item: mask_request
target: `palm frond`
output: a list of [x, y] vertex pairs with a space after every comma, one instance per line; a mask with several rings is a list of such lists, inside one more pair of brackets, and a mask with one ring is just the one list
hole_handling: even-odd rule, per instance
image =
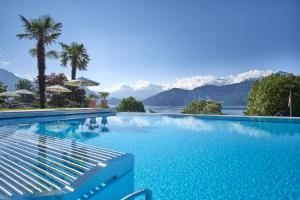
[[68, 54], [66, 52], [62, 52], [60, 58], [61, 58], [60, 61], [62, 66], [66, 66], [69, 59]]
[[60, 32], [62, 28], [62, 23], [57, 23], [53, 25], [52, 29], [56, 31], [56, 32]]
[[66, 66], [68, 61], [70, 61], [70, 65], [75, 67], [80, 70], [87, 70], [87, 67], [90, 60], [86, 50], [83, 44], [79, 44], [75, 42], [73, 42], [69, 45], [68, 45], [64, 43], [60, 43], [61, 46], [63, 51], [62, 50], [61, 57], [61, 62], [62, 66]]
[[33, 57], [37, 57], [37, 55], [38, 53], [36, 48], [33, 48], [29, 50], [29, 54]]
[[67, 44], [61, 42], [59, 43], [64, 51], [67, 51], [69, 47]]
[[62, 34], [60, 33], [54, 33], [50, 35], [44, 37], [44, 40], [45, 44], [50, 44], [54, 42], [55, 42], [55, 40]]
[[31, 34], [27, 33], [22, 33], [24, 34], [17, 34], [16, 36], [20, 39], [32, 39], [35, 37]]
[[30, 33], [31, 31], [31, 22], [24, 17], [25, 16], [19, 15], [20, 17], [21, 22], [22, 22], [26, 32]]
[[52, 58], [58, 59], [59, 57], [59, 56], [58, 52], [57, 52], [53, 50], [52, 51], [48, 51], [46, 54], [47, 57]]

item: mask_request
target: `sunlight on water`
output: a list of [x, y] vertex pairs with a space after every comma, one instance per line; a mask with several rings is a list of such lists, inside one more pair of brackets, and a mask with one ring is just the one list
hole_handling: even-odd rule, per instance
[[21, 133], [29, 132], [50, 135], [63, 138], [67, 138], [98, 146], [135, 154], [135, 189], [148, 188], [154, 191], [154, 199], [300, 199], [300, 123], [261, 122], [229, 120], [215, 120], [199, 118], [190, 116], [150, 115], [119, 114], [115, 116], [91, 118], [62, 121], [64, 120], [39, 123], [32, 123], [15, 126], [15, 132]]

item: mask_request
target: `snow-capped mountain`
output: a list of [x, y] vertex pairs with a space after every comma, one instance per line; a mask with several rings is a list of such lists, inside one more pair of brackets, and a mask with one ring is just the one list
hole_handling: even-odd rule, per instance
[[133, 96], [140, 100], [146, 99], [151, 96], [155, 95], [163, 91], [170, 90], [168, 89], [176, 88], [188, 90], [192, 90], [199, 87], [206, 85], [210, 85], [221, 86], [228, 85], [236, 83], [240, 83], [246, 80], [252, 80], [259, 79], [270, 74], [276, 72], [272, 70], [249, 70], [251, 71], [244, 72], [236, 75], [232, 75], [225, 77], [217, 78], [211, 75], [201, 76], [195, 76], [179, 78], [173, 82], [158, 84], [150, 83], [147, 81], [137, 81], [136, 83], [128, 84], [121, 84], [117, 85], [110, 89], [106, 90], [110, 92], [110, 97], [121, 99], [129, 96]]
[[114, 90], [113, 89], [110, 93], [110, 96], [116, 98], [121, 99], [130, 96], [132, 96], [140, 100], [142, 100], [163, 91], [163, 87], [161, 85], [151, 84], [145, 85], [147, 86], [139, 87], [142, 86], [138, 84], [136, 85], [135, 86], [122, 84], [123, 85], [119, 85], [119, 87]]

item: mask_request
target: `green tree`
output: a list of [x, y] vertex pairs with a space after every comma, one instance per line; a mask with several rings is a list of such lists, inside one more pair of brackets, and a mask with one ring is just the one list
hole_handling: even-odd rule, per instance
[[[7, 86], [5, 85], [3, 85], [5, 84], [0, 81], [0, 93], [7, 91]], [[0, 97], [0, 105], [3, 106], [1, 105], [5, 102], [3, 97]]]
[[0, 81], [0, 93], [7, 91], [7, 86], [3, 83]]
[[122, 100], [117, 108], [117, 111], [122, 112], [145, 112], [144, 106], [143, 103], [144, 102], [138, 101], [133, 97], [127, 97], [129, 98], [122, 99]]
[[222, 107], [221, 103], [209, 100], [198, 100], [191, 102], [182, 112], [182, 113], [187, 114], [213, 114], [218, 115], [222, 114], [221, 109], [222, 111]]
[[52, 56], [56, 57], [55, 52], [52, 51], [47, 53], [45, 47], [49, 45], [54, 42], [58, 38], [61, 33], [62, 23], [56, 23], [49, 15], [42, 16], [36, 19], [28, 20], [20, 14], [20, 19], [23, 24], [26, 33], [19, 34], [16, 36], [20, 39], [28, 39], [37, 41], [35, 49], [30, 50], [31, 55], [37, 56], [38, 66], [38, 75], [40, 102], [40, 108], [45, 108], [45, 72], [46, 66], [45, 59], [46, 55]]
[[16, 89], [18, 90], [25, 89], [33, 92], [34, 90], [34, 86], [33, 86], [31, 81], [26, 79], [21, 79], [23, 80], [19, 80], [15, 85]]
[[109, 92], [106, 92], [102, 91], [104, 92], [99, 92], [100, 96], [102, 99], [103, 100], [105, 101], [108, 96], [109, 96]]
[[252, 87], [249, 93], [248, 98], [247, 108], [246, 115], [270, 116], [274, 116], [279, 112], [285, 113], [289, 113], [288, 100], [289, 95], [292, 90], [292, 100], [293, 116], [300, 116], [300, 77], [291, 74], [285, 75], [287, 74], [273, 74], [269, 76], [255, 82]]
[[62, 66], [66, 66], [69, 61], [72, 69], [71, 72], [71, 78], [72, 80], [76, 79], [76, 73], [77, 69], [80, 70], [87, 70], [87, 66], [90, 60], [88, 53], [87, 55], [87, 51], [85, 48], [83, 44], [80, 44], [73, 42], [69, 45], [62, 43], [60, 43], [62, 48], [61, 57], [61, 64]]
[[101, 107], [104, 108], [108, 108], [108, 101], [105, 99], [109, 96], [109, 92], [101, 91], [103, 92], [99, 92], [101, 99]]
[[88, 95], [88, 99], [92, 100], [100, 98], [96, 95], [91, 93], [91, 94]]
[[[19, 80], [15, 85], [16, 89], [19, 90], [24, 89], [34, 92], [34, 87], [31, 81], [26, 79], [21, 79], [23, 80]], [[31, 95], [22, 94], [21, 97], [18, 97], [18, 100], [25, 103], [32, 103], [34, 101], [34, 97], [35, 96]]]

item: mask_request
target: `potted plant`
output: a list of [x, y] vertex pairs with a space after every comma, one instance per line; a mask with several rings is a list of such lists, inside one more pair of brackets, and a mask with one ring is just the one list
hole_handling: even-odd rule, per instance
[[99, 97], [94, 94], [90, 94], [89, 93], [88, 98], [90, 102], [90, 107], [92, 108], [96, 108], [96, 99], [99, 99], [97, 98]]
[[109, 92], [106, 92], [102, 91], [104, 92], [99, 92], [101, 99], [101, 107], [104, 108], [108, 108], [108, 101], [105, 99], [109, 96]]

